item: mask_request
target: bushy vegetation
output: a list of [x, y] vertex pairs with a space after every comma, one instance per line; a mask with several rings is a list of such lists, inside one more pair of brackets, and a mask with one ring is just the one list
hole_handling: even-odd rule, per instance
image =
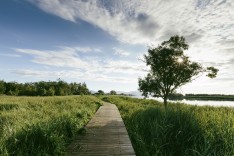
[[94, 114], [102, 102], [94, 96], [81, 96], [47, 97], [24, 97], [2, 96], [0, 98], [0, 156], [14, 155], [21, 156], [46, 155], [64, 155], [66, 146], [71, 140], [71, 139], [81, 131], [83, 126], [87, 123]]
[[68, 83], [59, 79], [57, 80], [59, 81], [51, 81], [47, 82], [43, 81], [30, 83], [24, 83], [10, 82], [6, 82], [2, 80], [0, 82], [0, 94], [19, 96], [52, 96], [57, 95], [55, 96], [75, 95], [88, 95], [91, 93], [90, 92], [85, 83], [75, 83], [77, 82], [72, 83]]
[[117, 105], [119, 109], [124, 121], [134, 147], [136, 154], [140, 156], [142, 155], [146, 156], [159, 155], [159, 156], [163, 155], [168, 156], [175, 155], [182, 156], [186, 155], [191, 156], [229, 156], [234, 155], [234, 108], [217, 107], [219, 108], [204, 106], [205, 107], [197, 106], [193, 106], [182, 104], [169, 103], [169, 107], [165, 109], [162, 103], [152, 100], [148, 100], [138, 99], [120, 96], [103, 96], [102, 99]]

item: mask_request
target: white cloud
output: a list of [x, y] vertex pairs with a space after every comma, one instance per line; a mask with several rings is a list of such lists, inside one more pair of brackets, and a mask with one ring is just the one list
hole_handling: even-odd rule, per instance
[[[224, 48], [223, 43], [228, 42], [233, 42], [234, 38], [234, 5], [232, 0], [216, 0], [212, 1], [208, 0], [181, 0], [177, 1], [167, 0], [146, 0], [142, 1], [134, 0], [117, 0], [119, 1], [94, 0], [90, 1], [86, 0], [28, 0], [32, 3], [47, 12], [73, 22], [79, 22], [80, 19], [88, 22], [100, 28], [114, 36], [121, 41], [133, 44], [135, 43], [146, 44], [153, 42], [157, 45], [171, 36], [177, 34], [185, 36], [191, 46], [190, 47], [190, 52], [191, 56], [197, 57], [196, 54], [200, 53], [202, 57], [202, 61], [208, 60], [213, 62], [231, 59], [226, 57], [219, 60], [220, 56], [226, 51]], [[121, 55], [129, 55], [125, 52], [117, 51], [116, 54]], [[85, 52], [92, 50], [87, 48], [82, 48], [79, 50]], [[233, 50], [234, 46], [232, 43], [229, 48]], [[215, 57], [207, 57], [211, 55]]]
[[[45, 50], [23, 49], [15, 49], [15, 51], [21, 53], [26, 54], [32, 56], [31, 60], [33, 63], [40, 64], [44, 66], [61, 68], [62, 70], [66, 68], [71, 68], [67, 71], [55, 72], [44, 71], [24, 70], [13, 71], [19, 75], [24, 75], [33, 76], [31, 75], [48, 77], [53, 76], [62, 77], [60, 76], [71, 77], [88, 78], [95, 81], [99, 81], [103, 80], [116, 82], [117, 81], [124, 82], [128, 82], [133, 79], [137, 79], [141, 75], [144, 73], [145, 64], [141, 63], [137, 63], [128, 61], [114, 60], [106, 58], [105, 59], [97, 57], [93, 58], [93, 57], [83, 55], [82, 58], [77, 51], [77, 47], [63, 47], [62, 49], [56, 50]], [[116, 76], [111, 76], [114, 74]], [[121, 75], [121, 77], [118, 76]]]
[[129, 83], [135, 83], [132, 78], [116, 76], [110, 76], [102, 74], [92, 74], [84, 72], [77, 70], [69, 70], [53, 71], [43, 70], [25, 69], [21, 69], [17, 70], [12, 70], [11, 73], [18, 75], [27, 77], [31, 77], [46, 78], [46, 79], [51, 78], [60, 78], [65, 79], [69, 78], [70, 79], [78, 79], [88, 81], [106, 82], [110, 82]]
[[146, 68], [145, 63], [144, 65], [141, 61], [141, 63], [135, 63], [127, 61], [116, 61], [110, 60], [106, 61], [103, 67], [105, 68], [103, 69], [108, 71], [115, 72], [130, 74], [138, 74], [144, 72], [144, 71]]
[[[70, 0], [66, 1], [62, 0], [56, 0], [52, 1], [48, 0], [28, 0], [43, 10], [47, 12], [58, 16], [66, 20], [74, 22], [79, 22], [79, 19], [89, 22], [108, 32], [112, 35], [116, 37], [120, 40], [125, 42], [140, 43], [147, 41], [149, 38], [153, 37], [157, 30], [158, 24], [148, 12], [148, 10], [145, 14], [144, 8], [140, 7], [144, 3], [131, 0], [126, 1], [122, 0], [118, 1], [112, 1], [94, 0], [90, 1], [78, 0]], [[147, 6], [143, 6], [144, 7], [149, 7]]]
[[113, 49], [114, 51], [114, 55], [121, 56], [125, 56], [125, 57], [130, 55], [130, 53], [124, 50], [114, 47]]
[[64, 47], [64, 48], [57, 50], [45, 50], [23, 49], [15, 49], [16, 52], [27, 54], [32, 56], [33, 57], [31, 61], [35, 63], [45, 65], [57, 67], [68, 67], [76, 69], [81, 69], [87, 71], [99, 72], [110, 73], [116, 72], [123, 73], [134, 74], [139, 72], [143, 72], [144, 64], [131, 62], [127, 61], [123, 61], [119, 60], [115, 61], [110, 58], [104, 58], [101, 59], [97, 57], [93, 58], [89, 56], [87, 57], [83, 56], [81, 59], [81, 57], [77, 52], [77, 47]]
[[85, 47], [75, 47], [75, 48], [77, 51], [86, 53], [89, 52], [102, 52], [99, 48], [95, 48]]
[[75, 46], [77, 47], [70, 47], [62, 46], [58, 46], [58, 47], [67, 51], [75, 51], [79, 53], [79, 52], [84, 53], [99, 53], [103, 51], [99, 48], [85, 47]]
[[24, 53], [33, 56], [32, 62], [45, 65], [60, 67], [65, 67], [82, 68], [90, 66], [88, 65], [90, 64], [80, 59], [79, 55], [77, 54], [75, 49], [73, 48], [66, 48], [58, 51], [45, 51], [29, 49], [15, 49], [16, 52]]
[[176, 33], [180, 33], [186, 36], [195, 35], [215, 38], [217, 34], [224, 36], [228, 35], [229, 30], [232, 29], [231, 33], [233, 34], [233, 11], [233, 4], [232, 0], [218, 0], [214, 1], [206, 0], [207, 1], [199, 0], [190, 0], [168, 1], [160, 0], [156, 1], [152, 0], [146, 0], [142, 1], [134, 0], [120, 0], [116, 1], [94, 0], [90, 1], [84, 0], [66, 0], [68, 1], [60, 0], [28, 0], [46, 12], [56, 15], [62, 18], [73, 22], [77, 22], [81, 19], [93, 24], [108, 32], [119, 39], [119, 40], [131, 43], [144, 43], [156, 39], [158, 40], [163, 39], [163, 40]]

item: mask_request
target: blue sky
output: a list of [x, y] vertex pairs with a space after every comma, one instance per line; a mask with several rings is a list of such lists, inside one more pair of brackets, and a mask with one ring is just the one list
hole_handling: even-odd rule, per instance
[[177, 91], [184, 93], [211, 93], [234, 94], [234, 72], [234, 4], [233, 0], [178, 0], [180, 1], [148, 0], [141, 1], [135, 0], [120, 0], [118, 1], [110, 0], [6, 0], [1, 0], [0, 6], [0, 79], [7, 81], [30, 82], [45, 80], [55, 80], [59, 78], [69, 82], [86, 82], [91, 91], [101, 89], [105, 91], [115, 90], [122, 91], [134, 91], [138, 89], [138, 78], [146, 75], [146, 68], [144, 63], [139, 60], [147, 51], [148, 45], [157, 45], [171, 36], [176, 34], [185, 36], [190, 46], [186, 54], [190, 56], [192, 60], [200, 62], [205, 66], [216, 66], [220, 71], [217, 78], [210, 80], [203, 75], [197, 79], [192, 83], [186, 85]]

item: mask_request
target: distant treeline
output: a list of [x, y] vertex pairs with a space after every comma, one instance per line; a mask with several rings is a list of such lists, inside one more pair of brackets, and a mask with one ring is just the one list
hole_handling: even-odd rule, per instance
[[188, 94], [182, 95], [184, 94], [175, 93], [177, 94], [171, 94], [169, 97], [170, 100], [184, 100], [182, 99], [191, 100], [206, 100], [221, 101], [234, 101], [234, 95], [230, 95], [218, 94]]
[[56, 96], [75, 95], [86, 95], [91, 94], [85, 83], [75, 83], [77, 82], [72, 83], [68, 83], [59, 79], [56, 81], [52, 81], [46, 82], [44, 81], [27, 83], [7, 82], [0, 80], [0, 95], [5, 95], [24, 96]]

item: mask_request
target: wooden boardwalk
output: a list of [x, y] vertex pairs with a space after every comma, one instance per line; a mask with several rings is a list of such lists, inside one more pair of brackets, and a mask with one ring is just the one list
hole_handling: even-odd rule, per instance
[[116, 105], [106, 103], [98, 109], [95, 115], [86, 126], [86, 131], [84, 135], [78, 136], [72, 144], [68, 148], [68, 155], [75, 156], [112, 156], [116, 155], [127, 156], [135, 156], [135, 154], [126, 129]]

